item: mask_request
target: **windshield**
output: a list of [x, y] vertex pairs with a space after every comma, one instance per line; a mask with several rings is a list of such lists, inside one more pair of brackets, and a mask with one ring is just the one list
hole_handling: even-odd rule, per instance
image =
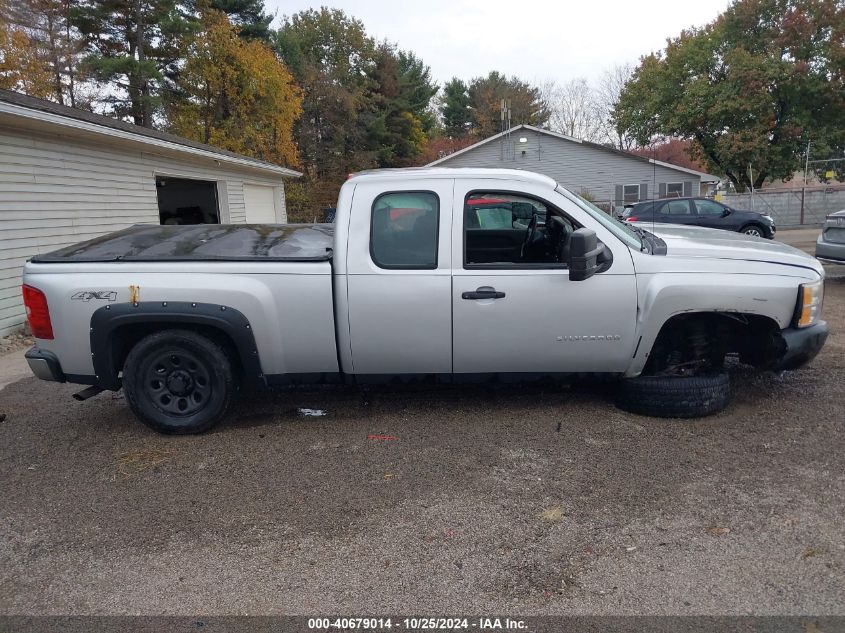
[[634, 231], [632, 227], [618, 220], [605, 212], [590, 202], [575, 194], [558, 184], [556, 190], [593, 217], [597, 221], [628, 245], [639, 250], [643, 250], [643, 242], [639, 235]]

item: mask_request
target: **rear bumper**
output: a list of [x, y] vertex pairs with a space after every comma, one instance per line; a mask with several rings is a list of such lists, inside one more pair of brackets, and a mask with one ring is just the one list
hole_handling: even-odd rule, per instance
[[822, 234], [818, 239], [816, 243], [816, 249], [815, 254], [818, 259], [833, 263], [845, 264], [845, 244], [836, 243], [825, 241]]
[[821, 321], [814, 325], [806, 328], [790, 328], [780, 331], [785, 345], [785, 352], [779, 360], [775, 368], [777, 370], [789, 370], [798, 368], [812, 360], [822, 348], [828, 335], [828, 326], [826, 322]]
[[25, 357], [31, 370], [35, 376], [43, 380], [59, 382], [66, 382], [67, 379], [56, 356], [50, 352], [34, 347], [26, 352]]

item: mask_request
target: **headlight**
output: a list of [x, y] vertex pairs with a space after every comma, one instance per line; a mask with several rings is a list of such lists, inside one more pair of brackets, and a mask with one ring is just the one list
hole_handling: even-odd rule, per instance
[[799, 328], [809, 327], [817, 322], [821, 314], [823, 298], [823, 279], [819, 281], [800, 285], [795, 317], [795, 326]]
[[772, 216], [765, 214], [764, 213], [762, 217], [771, 223], [774, 224], [774, 219]]

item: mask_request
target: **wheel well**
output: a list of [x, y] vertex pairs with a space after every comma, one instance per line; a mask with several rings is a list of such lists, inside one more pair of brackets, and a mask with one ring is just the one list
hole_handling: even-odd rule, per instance
[[765, 227], [760, 223], [756, 221], [749, 221], [741, 226], [740, 231], [740, 232], [750, 227], [756, 227], [765, 232]]
[[736, 354], [742, 362], [761, 368], [774, 366], [786, 349], [778, 323], [769, 317], [752, 314], [725, 312], [683, 313], [672, 317], [664, 323], [655, 341], [642, 374], [693, 373], [699, 369], [713, 369], [721, 366], [726, 355]]
[[116, 328], [111, 335], [111, 346], [112, 353], [111, 360], [113, 369], [116, 374], [122, 371], [127, 357], [132, 348], [141, 340], [151, 334], [166, 330], [186, 330], [204, 336], [219, 345], [224, 351], [232, 364], [235, 375], [239, 378], [243, 376], [244, 370], [243, 364], [235, 344], [231, 337], [222, 329], [207, 325], [191, 323], [146, 322], [123, 325]]

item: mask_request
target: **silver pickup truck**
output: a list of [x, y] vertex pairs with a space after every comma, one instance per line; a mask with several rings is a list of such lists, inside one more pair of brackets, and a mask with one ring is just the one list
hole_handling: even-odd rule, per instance
[[766, 369], [793, 369], [814, 358], [828, 336], [821, 315], [824, 271], [817, 260], [782, 243], [725, 231], [668, 225], [634, 226], [621, 223], [545, 176], [523, 171], [431, 168], [365, 172], [350, 178], [340, 190], [335, 225], [256, 225], [138, 226], [33, 258], [25, 265], [23, 294], [37, 345], [25, 355], [38, 378], [90, 385], [77, 399], [122, 387], [131, 408], [144, 423], [166, 434], [206, 431], [224, 417], [238, 391], [258, 386], [424, 379], [450, 381], [605, 374], [620, 379], [611, 386], [618, 405], [631, 412], [670, 417], [704, 416], [726, 407], [730, 392], [725, 357]]

